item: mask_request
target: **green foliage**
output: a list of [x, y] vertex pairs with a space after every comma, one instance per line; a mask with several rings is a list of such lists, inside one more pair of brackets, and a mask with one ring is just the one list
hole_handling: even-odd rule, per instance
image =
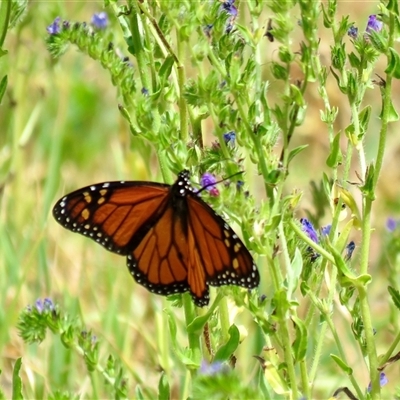
[[[329, 398], [343, 392], [349, 397], [362, 399], [399, 396], [391, 365], [399, 360], [400, 325], [399, 320], [400, 235], [396, 219], [394, 228], [384, 232], [382, 220], [399, 208], [395, 169], [397, 137], [387, 135], [398, 116], [394, 84], [400, 76], [398, 1], [390, 0], [376, 8], [362, 3], [359, 13], [336, 1], [240, 1], [170, 2], [122, 1], [31, 3], [20, 0], [0, 3], [0, 102], [1, 106], [0, 171], [1, 195], [0, 250], [0, 309], [1, 398], [48, 398], [52, 399], [107, 398], [168, 399]], [[236, 286], [213, 289], [208, 309], [195, 309], [188, 293], [161, 298], [145, 291], [116, 266], [125, 261], [58, 228], [49, 214], [55, 199], [67, 191], [98, 180], [135, 179], [173, 183], [176, 172], [190, 168], [195, 186], [205, 171], [226, 180], [218, 185], [219, 196], [201, 191], [202, 198], [233, 227], [253, 255], [261, 276], [260, 289], [249, 292]], [[108, 18], [104, 27], [90, 17], [104, 5]], [[383, 369], [390, 382], [381, 389]], [[307, 214], [309, 225], [300, 216]]]

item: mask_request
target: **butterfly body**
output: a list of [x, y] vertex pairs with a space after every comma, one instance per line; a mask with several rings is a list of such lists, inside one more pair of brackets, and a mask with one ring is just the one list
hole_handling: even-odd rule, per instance
[[61, 225], [70, 230], [88, 236], [110, 251], [127, 257], [128, 269], [136, 281], [155, 294], [166, 295], [189, 291], [196, 305], [201, 306], [207, 305], [209, 301], [209, 285], [216, 286], [233, 284], [251, 289], [257, 286], [259, 282], [258, 271], [248, 250], [227, 223], [206, 204], [191, 185], [189, 172], [185, 170], [180, 173], [176, 182], [172, 185], [143, 181], [101, 183], [83, 188], [69, 194], [57, 202], [53, 210], [54, 217]]

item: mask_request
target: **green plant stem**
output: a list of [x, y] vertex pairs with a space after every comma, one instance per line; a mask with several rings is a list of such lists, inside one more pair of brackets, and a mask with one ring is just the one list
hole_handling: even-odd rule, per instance
[[[290, 299], [286, 299], [281, 305], [277, 307], [277, 312], [279, 319], [279, 329], [281, 336], [282, 344], [284, 352], [289, 378], [293, 398], [298, 399], [296, 373], [294, 365], [290, 335], [288, 325], [290, 321], [289, 316], [289, 312], [286, 308], [286, 302], [290, 302]], [[288, 253], [286, 239], [283, 227], [283, 222], [281, 221], [279, 225], [279, 232], [282, 249], [287, 270], [292, 266], [291, 265], [290, 257]], [[279, 270], [277, 274], [279, 287], [275, 288], [277, 292], [284, 292], [287, 297], [287, 291], [284, 287], [282, 276]]]
[[[379, 379], [377, 354], [374, 337], [370, 309], [368, 302], [367, 291], [366, 287], [360, 286], [358, 290], [359, 295], [361, 312], [363, 320], [365, 336], [370, 372], [370, 377], [372, 385], [371, 398], [374, 399], [378, 399], [380, 391]], [[364, 201], [362, 225], [362, 241], [360, 267], [360, 274], [368, 274], [368, 269], [371, 227], [371, 216], [372, 200], [365, 196]]]
[[303, 394], [306, 399], [311, 399], [311, 392], [310, 383], [307, 371], [307, 365], [305, 359], [303, 359], [299, 364], [300, 368], [301, 378], [302, 382]]
[[[182, 295], [182, 299], [185, 317], [186, 326], [193, 322], [196, 315], [193, 303], [191, 297], [187, 292]], [[189, 347], [192, 352], [192, 357], [196, 362], [200, 362], [201, 358], [201, 351], [200, 338], [197, 334], [192, 332], [188, 332], [188, 337]], [[191, 377], [195, 376], [196, 372], [194, 369], [190, 369]]]
[[242, 121], [246, 128], [247, 133], [252, 140], [254, 144], [254, 150], [256, 151], [260, 170], [263, 177], [265, 190], [268, 198], [272, 200], [274, 199], [273, 193], [273, 189], [268, 183], [268, 169], [266, 161], [266, 157], [263, 146], [261, 145], [259, 137], [254, 132], [248, 122], [248, 116], [245, 105], [242, 100], [242, 95], [235, 91], [234, 94], [235, 98]]
[[[277, 312], [281, 315], [278, 315], [280, 321], [279, 326], [279, 330], [281, 335], [282, 345], [284, 352], [284, 356], [287, 366], [288, 378], [290, 383], [291, 393], [293, 399], [297, 399], [299, 398], [297, 386], [296, 372], [294, 366], [293, 359], [292, 348], [288, 326], [290, 320], [288, 317], [288, 313], [287, 311], [283, 313]], [[280, 309], [280, 307], [277, 308]]]
[[225, 295], [221, 300], [219, 304], [220, 323], [221, 327], [221, 341], [222, 343], [226, 343], [229, 339], [229, 331], [230, 325], [229, 318], [229, 314], [227, 302], [227, 298]]
[[[7, 34], [10, 17], [11, 11], [12, 0], [5, 0], [0, 3], [0, 53], [3, 49], [3, 45]], [[1, 53], [0, 56], [1, 58]]]
[[391, 345], [387, 351], [384, 356], [382, 356], [379, 360], [379, 365], [381, 366], [385, 364], [389, 359], [390, 358], [400, 342], [400, 331], [396, 336]]
[[[378, 150], [375, 165], [375, 173], [373, 183], [373, 187], [375, 188], [382, 168], [384, 153], [386, 145], [386, 139], [389, 121], [390, 121], [390, 117], [392, 92], [392, 76], [386, 74], [385, 85], [382, 92], [383, 100], [382, 113], [381, 122], [382, 120], [381, 128], [379, 136]], [[397, 17], [393, 13], [389, 13], [389, 33], [388, 48], [392, 48], [394, 46], [394, 42], [396, 26]], [[390, 56], [388, 53], [387, 58], [387, 63], [389, 66], [390, 60]]]
[[[341, 358], [348, 366], [347, 360], [346, 353], [342, 346], [342, 342], [339, 337], [335, 328], [335, 326], [332, 320], [330, 311], [326, 304], [322, 303], [312, 292], [309, 292], [309, 295], [314, 304], [315, 304], [323, 315], [327, 324], [329, 327], [333, 336], [338, 350]], [[360, 399], [364, 398], [364, 395], [352, 373], [349, 378], [353, 385]]]
[[185, 54], [185, 50], [187, 43], [180, 35], [180, 29], [177, 29], [177, 33], [178, 61], [177, 69], [179, 90], [179, 100], [178, 102], [180, 118], [180, 140], [186, 143], [188, 139], [188, 113], [186, 101], [184, 95], [184, 86], [186, 82], [185, 68], [184, 65]]

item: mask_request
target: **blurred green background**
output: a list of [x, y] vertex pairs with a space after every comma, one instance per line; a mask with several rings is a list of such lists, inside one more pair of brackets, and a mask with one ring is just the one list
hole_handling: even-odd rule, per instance
[[[155, 160], [145, 160], [132, 144], [128, 126], [119, 114], [117, 92], [110, 82], [108, 73], [98, 64], [72, 47], [60, 60], [53, 62], [45, 47], [46, 28], [56, 16], [75, 21], [89, 21], [93, 13], [102, 11], [102, 1], [32, 1], [21, 24], [9, 32], [5, 45], [10, 54], [0, 59], [0, 70], [7, 72], [9, 84], [0, 109], [0, 337], [0, 384], [7, 397], [11, 392], [12, 367], [17, 357], [23, 356], [22, 378], [27, 399], [56, 388], [85, 388], [82, 378], [85, 367], [78, 357], [65, 350], [61, 343], [50, 336], [40, 345], [25, 346], [16, 331], [18, 313], [38, 298], [50, 297], [72, 315], [79, 315], [104, 344], [100, 357], [105, 357], [110, 353], [120, 357], [129, 373], [130, 386], [143, 382], [146, 386], [156, 387], [159, 377], [157, 347], [168, 346], [166, 335], [159, 335], [167, 324], [162, 309], [165, 305], [165, 299], [150, 294], [129, 277], [124, 258], [110, 253], [94, 243], [59, 226], [51, 216], [51, 209], [55, 201], [67, 192], [95, 182], [114, 180], [161, 180]], [[386, 328], [389, 316], [388, 296], [383, 296], [388, 267], [381, 256], [382, 243], [386, 235], [384, 227], [387, 216], [399, 217], [399, 146], [398, 123], [390, 126], [386, 158], [373, 215], [374, 231], [371, 252], [371, 272], [374, 276], [371, 298], [375, 327], [378, 331], [378, 352], [385, 352], [392, 336]], [[312, 210], [310, 180], [319, 181], [323, 172], [330, 173], [325, 163], [329, 146], [325, 125], [320, 120], [321, 101], [315, 85], [311, 84], [307, 94], [308, 107], [305, 122], [296, 132], [291, 146], [310, 145], [293, 162], [286, 188], [287, 192], [297, 190], [305, 192], [297, 217], [304, 217], [306, 208]], [[369, 160], [374, 157], [378, 141], [380, 102], [379, 87], [373, 87], [367, 95], [365, 104], [372, 104], [373, 114], [365, 149]], [[369, 14], [376, 13], [377, 2], [339, 1], [339, 16], [350, 13], [350, 19], [363, 31]], [[340, 108], [336, 130], [344, 129], [350, 122], [349, 108], [331, 75], [327, 87], [332, 103]], [[341, 386], [343, 375], [332, 365], [327, 351], [325, 360], [333, 374], [319, 382], [322, 392]], [[321, 25], [320, 62], [330, 66], [331, 35]], [[266, 79], [270, 79], [268, 62], [277, 58], [277, 44], [265, 40], [264, 65]], [[342, 320], [338, 319], [338, 326], [343, 326], [343, 341], [352, 340], [348, 315], [343, 311]], [[279, 83], [271, 79], [270, 102], [278, 101]], [[351, 347], [348, 359], [354, 365], [361, 361], [361, 355]], [[368, 378], [364, 369], [354, 372], [358, 378], [368, 384]], [[256, 177], [249, 176], [249, 183], [258, 197]], [[351, 181], [357, 183], [357, 162], [355, 158]], [[301, 79], [301, 71], [292, 70], [292, 80]], [[293, 37], [293, 49], [300, 48], [298, 36]], [[172, 372], [175, 385], [180, 385], [179, 374]], [[127, 55], [122, 38], [116, 45]], [[263, 275], [261, 287], [268, 287], [268, 277]], [[352, 238], [358, 245], [360, 238], [356, 232]], [[375, 71], [383, 76], [384, 64]], [[177, 319], [183, 319], [181, 311], [176, 310]], [[270, 17], [265, 9], [265, 26]], [[213, 140], [210, 125], [208, 143]], [[324, 222], [328, 225], [330, 216], [326, 214]], [[400, 90], [397, 82], [393, 93]], [[399, 110], [399, 102], [396, 97], [395, 104]]]

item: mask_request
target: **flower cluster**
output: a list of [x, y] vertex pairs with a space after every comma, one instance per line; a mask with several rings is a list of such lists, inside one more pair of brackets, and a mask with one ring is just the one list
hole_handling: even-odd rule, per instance
[[[368, 19], [367, 25], [365, 31], [367, 34], [373, 31], [378, 32], [382, 30], [383, 26], [383, 22], [378, 19], [377, 15], [370, 15]], [[353, 25], [348, 29], [347, 35], [353, 39], [357, 39], [358, 35], [358, 28]]]
[[[61, 17], [57, 16], [51, 24], [46, 28], [47, 32], [51, 35], [57, 35], [61, 33], [62, 29], [69, 29], [70, 25], [69, 21], [63, 21], [61, 26]], [[99, 13], [95, 13], [92, 17], [91, 21], [91, 25], [96, 29], [101, 30], [105, 29], [108, 25], [108, 16], [104, 11]]]
[[[320, 243], [320, 236], [316, 230], [313, 225], [309, 220], [305, 218], [300, 218], [302, 229], [311, 240], [316, 243]], [[346, 246], [345, 251], [345, 260], [349, 262], [356, 247], [354, 241], [350, 241]], [[320, 231], [322, 237], [328, 236], [331, 229], [331, 225], [328, 225], [321, 228]], [[311, 255], [311, 260], [314, 261], [319, 257], [319, 254], [315, 252], [311, 247], [306, 248]]]

